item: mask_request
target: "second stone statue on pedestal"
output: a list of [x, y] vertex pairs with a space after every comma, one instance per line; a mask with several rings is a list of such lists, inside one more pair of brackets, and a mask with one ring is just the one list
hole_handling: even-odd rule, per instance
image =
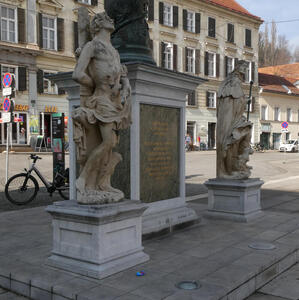
[[[110, 42], [110, 36], [114, 29], [113, 22], [105, 12], [96, 14], [89, 25], [88, 15], [84, 11], [79, 11], [79, 24], [86, 24], [80, 29], [81, 39], [81, 45], [77, 51], [78, 61], [73, 74], [73, 79], [80, 84], [80, 91], [81, 103], [79, 108], [75, 109], [73, 113], [74, 133], [74, 138], [77, 148], [77, 161], [80, 165], [80, 174], [76, 182], [77, 194], [77, 201], [81, 204], [101, 204], [121, 201], [124, 197], [123, 192], [111, 186], [110, 180], [116, 166], [122, 159], [120, 154], [112, 151], [119, 141], [119, 130], [129, 127], [131, 120], [131, 111], [130, 98], [131, 90], [125, 66], [121, 64], [119, 55]], [[89, 35], [92, 39], [88, 40]]]

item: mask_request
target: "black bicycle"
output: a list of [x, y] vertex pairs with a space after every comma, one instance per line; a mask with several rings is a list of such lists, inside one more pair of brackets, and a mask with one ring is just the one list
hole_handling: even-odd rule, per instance
[[64, 170], [63, 165], [59, 165], [55, 174], [54, 182], [52, 183], [48, 181], [40, 172], [35, 165], [38, 159], [43, 159], [32, 153], [29, 158], [33, 160], [29, 170], [25, 169], [25, 173], [16, 174], [10, 178], [7, 182], [5, 186], [5, 194], [8, 200], [12, 203], [16, 205], [24, 205], [34, 200], [39, 190], [39, 185], [37, 179], [30, 174], [34, 171], [46, 187], [47, 191], [51, 195], [57, 190], [63, 199], [68, 200], [69, 198], [69, 169]]

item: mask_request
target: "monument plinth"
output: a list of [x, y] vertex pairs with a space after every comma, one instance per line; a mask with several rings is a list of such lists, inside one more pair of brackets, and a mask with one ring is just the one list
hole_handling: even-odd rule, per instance
[[53, 249], [51, 255], [48, 259], [47, 264], [79, 274], [100, 279], [108, 276], [149, 260], [149, 256], [143, 252], [141, 236], [142, 216], [146, 206], [137, 201], [125, 201], [118, 204], [94, 205], [80, 205], [75, 201], [69, 201], [57, 202], [45, 209], [53, 216]]
[[[240, 60], [235, 68], [220, 85], [218, 93], [217, 106], [217, 125], [216, 142], [217, 164], [217, 178], [208, 180], [205, 184], [208, 189], [208, 211], [206, 215], [214, 217], [231, 219], [237, 221], [246, 222], [254, 218], [262, 215], [260, 201], [260, 188], [263, 183], [260, 179], [250, 179], [251, 167], [246, 164], [249, 160], [249, 155], [253, 153], [250, 145], [251, 139], [252, 124], [249, 120], [249, 107], [251, 94], [247, 99], [244, 94], [242, 86], [245, 76], [247, 62]], [[247, 119], [243, 114], [248, 108]]]

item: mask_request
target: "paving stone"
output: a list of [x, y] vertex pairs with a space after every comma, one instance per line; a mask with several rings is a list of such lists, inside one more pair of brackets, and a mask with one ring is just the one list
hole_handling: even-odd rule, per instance
[[25, 298], [21, 296], [19, 296], [13, 293], [9, 292], [5, 293], [0, 294], [0, 300], [25, 300], [29, 298]]
[[278, 297], [270, 295], [268, 295], [261, 293], [257, 293], [253, 295], [246, 299], [247, 300], [290, 300], [290, 299]]
[[85, 291], [78, 295], [77, 300], [110, 300], [115, 299], [115, 298], [125, 294], [124, 291], [119, 289], [115, 287], [109, 287], [100, 285], [87, 291]]
[[7, 291], [1, 288], [0, 289], [0, 295], [7, 292]]

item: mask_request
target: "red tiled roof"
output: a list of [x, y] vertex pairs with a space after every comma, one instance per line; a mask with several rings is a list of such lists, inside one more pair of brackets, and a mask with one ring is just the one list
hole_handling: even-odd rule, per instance
[[252, 14], [247, 10], [239, 4], [234, 0], [202, 0], [204, 1], [211, 4], [220, 6], [226, 8], [235, 12], [240, 13], [249, 17], [251, 17], [263, 22], [263, 20], [259, 17]]
[[292, 64], [286, 64], [282, 65], [272, 66], [267, 67], [259, 68], [259, 72], [266, 74], [270, 74], [277, 75], [290, 78], [291, 79], [292, 77], [293, 83], [299, 80], [299, 63], [294, 63]]
[[268, 91], [281, 93], [288, 94], [287, 90], [283, 87], [283, 85], [287, 87], [292, 93], [289, 95], [298, 95], [299, 97], [299, 89], [295, 86], [294, 86], [292, 82], [287, 79], [287, 78], [275, 75], [262, 73], [259, 72], [259, 86], [263, 88], [263, 90]]

